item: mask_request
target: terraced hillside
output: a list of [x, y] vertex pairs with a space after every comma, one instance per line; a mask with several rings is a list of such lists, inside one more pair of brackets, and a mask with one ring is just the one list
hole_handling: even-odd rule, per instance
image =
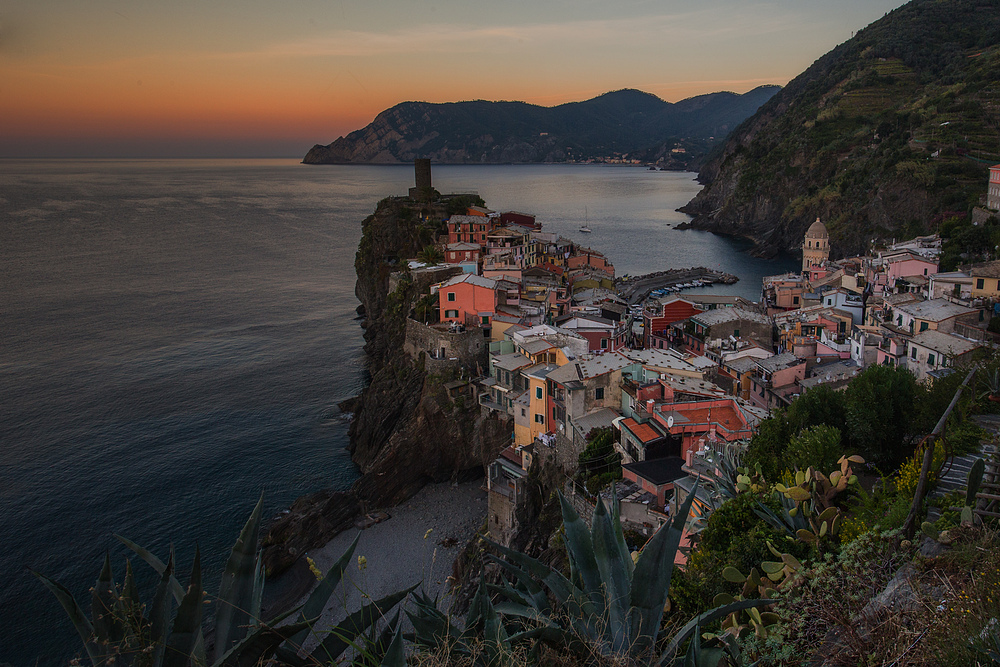
[[818, 60], [732, 133], [726, 143], [709, 158], [699, 177], [708, 186], [684, 209], [696, 216], [695, 226], [754, 238], [764, 251], [797, 248], [808, 225], [819, 216], [829, 228], [836, 255], [864, 250], [872, 238], [912, 235], [935, 230], [943, 219], [968, 213], [986, 192], [987, 166], [1000, 162], [1000, 3], [996, 0], [915, 0], [885, 16]]

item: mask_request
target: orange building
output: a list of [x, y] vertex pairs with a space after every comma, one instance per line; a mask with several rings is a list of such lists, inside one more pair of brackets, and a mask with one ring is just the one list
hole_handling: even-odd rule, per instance
[[452, 215], [447, 223], [449, 245], [457, 243], [474, 243], [481, 246], [485, 246], [487, 241], [487, 235], [490, 229], [491, 223], [490, 219], [481, 215]]
[[440, 322], [453, 322], [469, 326], [480, 326], [488, 329], [496, 312], [497, 300], [496, 281], [471, 274], [464, 274], [454, 277], [436, 286], [439, 297]]
[[671, 324], [684, 320], [704, 311], [704, 309], [685, 299], [678, 297], [673, 297], [663, 302], [651, 301], [645, 308], [643, 312], [643, 321], [644, 347], [663, 347], [662, 343], [655, 346], [651, 338], [655, 337], [666, 340], [668, 336], [668, 330]]

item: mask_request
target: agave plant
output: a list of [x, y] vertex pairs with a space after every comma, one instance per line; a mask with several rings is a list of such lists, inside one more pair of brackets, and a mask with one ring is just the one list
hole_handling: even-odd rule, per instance
[[[260, 617], [264, 580], [261, 556], [257, 548], [263, 501], [261, 497], [232, 549], [224, 571], [215, 613], [215, 645], [209, 662], [202, 622], [205, 593], [201, 584], [200, 555], [197, 548], [187, 588], [175, 578], [173, 552], [165, 563], [148, 550], [121, 536], [115, 536], [161, 575], [150, 605], [141, 603], [129, 560], [123, 585], [114, 583], [110, 555], [106, 559], [92, 594], [90, 619], [65, 587], [40, 573], [34, 573], [56, 597], [69, 616], [83, 642], [93, 667], [112, 665], [160, 667], [206, 666], [229, 667], [260, 664], [272, 658], [293, 666], [333, 663], [351, 646], [361, 655], [375, 656], [381, 665], [405, 667], [405, 658], [398, 657], [402, 649], [397, 624], [389, 622], [389, 637], [370, 642], [365, 635], [416, 587], [398, 592], [366, 605], [326, 633], [316, 633], [314, 625], [340, 581], [357, 545], [358, 537], [325, 575], [303, 605], [264, 623]], [[298, 652], [311, 631], [319, 637], [318, 645], [308, 657], [300, 658]], [[295, 622], [285, 622], [298, 611]]]
[[[694, 652], [701, 653], [700, 640], [696, 634], [702, 626], [742, 609], [756, 608], [771, 604], [772, 600], [741, 600], [717, 607], [694, 618], [661, 646], [659, 640], [660, 625], [667, 600], [674, 561], [695, 495], [692, 491], [679, 509], [673, 520], [659, 529], [634, 560], [626, 545], [616, 502], [610, 512], [599, 498], [590, 531], [570, 503], [560, 494], [566, 544], [570, 565], [569, 577], [531, 557], [491, 542], [504, 558], [493, 558], [514, 583], [504, 580], [498, 591], [506, 599], [495, 606], [502, 615], [535, 626], [541, 639], [571, 647], [585, 646], [603, 656], [620, 656], [644, 664], [671, 665], [693, 660]], [[688, 655], [678, 657], [682, 644], [693, 638]], [[717, 662], [721, 654], [706, 650], [706, 656]]]

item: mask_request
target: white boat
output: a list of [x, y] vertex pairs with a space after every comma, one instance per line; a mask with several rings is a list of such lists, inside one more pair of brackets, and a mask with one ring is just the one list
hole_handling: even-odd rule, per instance
[[586, 206], [585, 208], [585, 224], [579, 228], [579, 231], [583, 233], [591, 233], [592, 231], [589, 225], [589, 217]]
[[579, 227], [579, 231], [585, 233], [590, 233], [593, 231], [586, 225]]

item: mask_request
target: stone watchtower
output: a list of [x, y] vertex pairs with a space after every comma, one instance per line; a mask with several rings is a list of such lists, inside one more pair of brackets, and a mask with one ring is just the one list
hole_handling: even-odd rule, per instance
[[807, 272], [812, 265], [821, 265], [829, 259], [830, 252], [829, 235], [825, 226], [818, 217], [815, 222], [809, 227], [805, 234], [802, 249], [803, 251], [802, 272]]
[[415, 174], [415, 187], [409, 189], [409, 198], [416, 200], [430, 200], [432, 196], [433, 192], [431, 176], [431, 163], [430, 159], [417, 158], [414, 162]]

